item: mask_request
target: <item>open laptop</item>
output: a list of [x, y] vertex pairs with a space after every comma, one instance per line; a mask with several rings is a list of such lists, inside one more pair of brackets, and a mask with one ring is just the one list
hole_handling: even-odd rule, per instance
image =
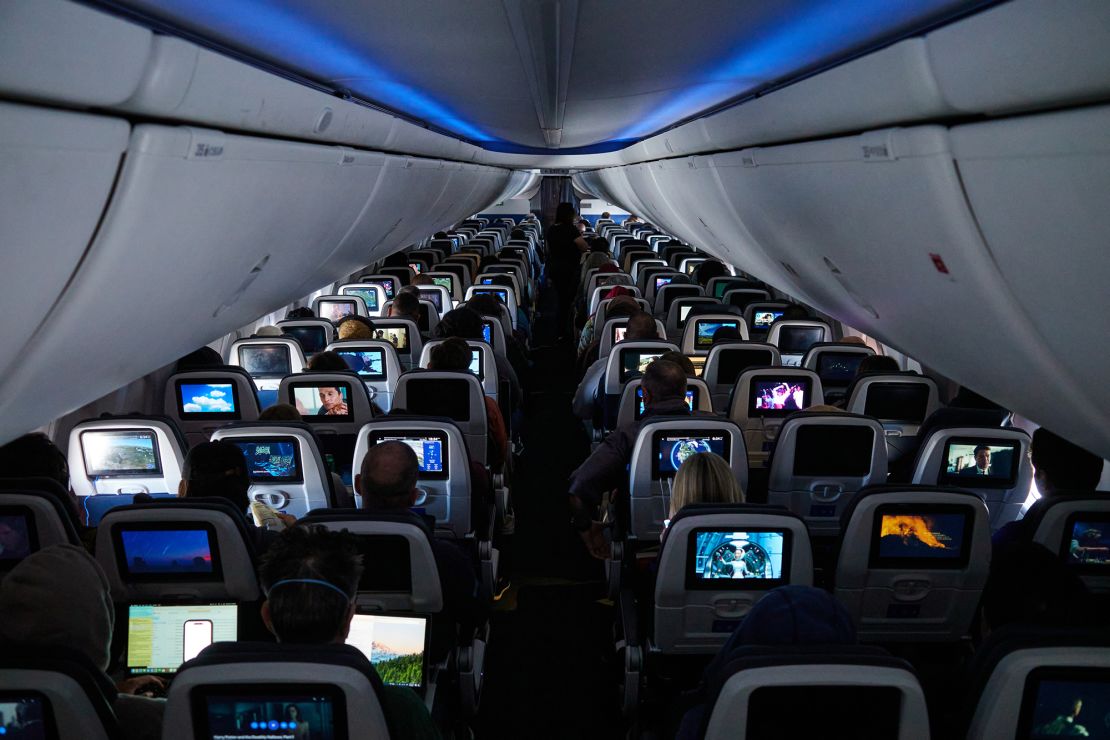
[[238, 640], [238, 605], [233, 603], [169, 604], [146, 603], [128, 605], [126, 669], [129, 674], [157, 674], [167, 676], [174, 675], [183, 663], [197, 656], [202, 650], [215, 642], [234, 641]]
[[428, 683], [428, 643], [430, 636], [428, 617], [416, 615], [388, 615], [376, 614], [356, 614], [353, 618], [346, 643], [354, 646], [364, 653], [374, 666], [383, 683], [387, 685], [411, 687], [422, 695]]

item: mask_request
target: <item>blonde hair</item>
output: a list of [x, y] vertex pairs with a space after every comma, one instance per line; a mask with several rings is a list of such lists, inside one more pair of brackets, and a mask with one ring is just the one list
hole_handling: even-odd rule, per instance
[[826, 404], [817, 404], [806, 408], [805, 411], [808, 412], [835, 413], [845, 413], [844, 409], [834, 406]]
[[338, 339], [343, 341], [350, 340], [371, 340], [374, 338], [373, 333], [365, 324], [359, 321], [347, 319], [340, 324], [337, 331]]
[[744, 503], [744, 494], [731, 469], [722, 457], [710, 452], [703, 452], [692, 455], [685, 460], [677, 472], [674, 480], [671, 494], [669, 518], [673, 518], [675, 514], [685, 506], [694, 503]]

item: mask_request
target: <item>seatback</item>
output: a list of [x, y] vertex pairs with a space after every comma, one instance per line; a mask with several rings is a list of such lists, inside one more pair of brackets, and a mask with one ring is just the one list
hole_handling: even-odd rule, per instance
[[345, 645], [310, 645], [243, 642], [215, 644], [184, 665], [175, 678], [168, 693], [163, 724], [163, 740], [192, 740], [199, 737], [222, 737], [255, 734], [272, 737], [293, 737], [293, 730], [279, 728], [286, 724], [288, 707], [296, 705], [298, 717], [321, 738], [389, 738], [389, 732], [380, 701], [381, 682], [367, 658], [356, 647]]
[[747, 278], [741, 276], [727, 275], [723, 275], [717, 277], [711, 278], [706, 285], [706, 294], [715, 298], [722, 300], [727, 292], [734, 289], [757, 289], [761, 287], [760, 284], [754, 282]]
[[[625, 332], [629, 319], [626, 315], [606, 320], [603, 326], [595, 323], [595, 333], [594, 337], [599, 343], [599, 359], [608, 357], [613, 347], [620, 342], [624, 341]], [[658, 320], [656, 319], [657, 337], [662, 340], [666, 340], [666, 333]]]
[[315, 297], [312, 301], [311, 308], [318, 317], [334, 322], [339, 322], [346, 317], [352, 315], [368, 317], [369, 313], [366, 303], [360, 295], [349, 295], [329, 294]]
[[403, 374], [398, 384], [395, 397], [395, 406], [410, 413], [423, 416], [437, 416], [451, 418], [464, 435], [467, 449], [472, 459], [484, 465], [488, 464], [487, 437], [488, 432], [486, 409], [482, 386], [477, 377], [468, 372], [435, 371], [419, 370]]
[[475, 279], [475, 285], [506, 285], [513, 288], [516, 296], [522, 299], [525, 295], [523, 289], [525, 285], [523, 273], [517, 264], [507, 262], [502, 264], [488, 265]]
[[1110, 495], [1105, 492], [1058, 495], [1043, 497], [1035, 502], [1026, 514], [1033, 541], [1060, 555], [1066, 564], [1076, 571], [1092, 593], [1103, 594], [1110, 593], [1110, 573], [1106, 573], [1110, 559]]
[[741, 317], [731, 314], [703, 314], [690, 316], [686, 322], [683, 331], [681, 346], [683, 353], [708, 355], [710, 350], [713, 346], [714, 333], [719, 329], [726, 326], [736, 329], [744, 340], [748, 340], [748, 332], [747, 327]]
[[226, 501], [184, 498], [115, 508], [105, 514], [97, 531], [95, 555], [109, 582], [114, 603], [125, 603], [163, 600], [252, 602], [260, 596], [255, 570], [255, 551], [246, 519]]
[[402, 371], [399, 356], [392, 342], [384, 340], [357, 340], [336, 342], [329, 345], [326, 350], [336, 352], [344, 359], [350, 370], [358, 375], [365, 385], [371, 401], [387, 412], [391, 409], [395, 387]]
[[306, 364], [302, 349], [298, 341], [283, 337], [258, 337], [237, 340], [230, 345], [226, 359], [227, 365], [242, 367], [251, 375], [258, 393], [260, 407], [265, 408], [277, 402], [277, 391], [281, 378], [288, 374], [304, 372]]
[[774, 737], [824, 737], [881, 738], [893, 740], [930, 740], [929, 715], [924, 692], [911, 665], [874, 648], [855, 646], [753, 646], [740, 649], [709, 681], [710, 706], [704, 736], [705, 740], [741, 740]]
[[701, 377], [708, 385], [713, 396], [714, 409], [728, 410], [735, 385], [741, 374], [747, 369], [753, 367], [768, 367], [780, 365], [778, 348], [770, 344], [755, 342], [721, 344], [711, 347], [704, 365]]
[[669, 517], [670, 500], [675, 476], [685, 458], [697, 452], [715, 452], [728, 463], [741, 490], [747, 491], [748, 473], [746, 451], [742, 432], [733, 422], [716, 417], [695, 415], [687, 417], [650, 417], [641, 424], [633, 449], [629, 470], [630, 512], [629, 535], [640, 540], [656, 540], [664, 529], [664, 523]]
[[184, 435], [189, 446], [208, 440], [211, 434], [222, 424], [232, 421], [256, 421], [260, 412], [256, 389], [253, 379], [244, 369], [235, 367], [222, 367], [176, 373], [167, 380], [164, 391], [164, 414], [174, 421]]
[[[421, 302], [428, 302], [434, 307], [437, 318], [442, 315], [453, 309], [454, 305], [451, 292], [446, 288], [440, 285], [421, 285], [416, 288], [417, 292], [417, 296]], [[430, 331], [434, 326], [429, 328]]]
[[386, 274], [375, 274], [371, 273], [359, 276], [358, 282], [364, 284], [368, 283], [378, 285], [382, 287], [384, 291], [386, 300], [392, 300], [399, 291], [402, 286], [401, 280], [396, 275]]
[[888, 459], [894, 461], [918, 447], [916, 437], [919, 428], [924, 420], [940, 406], [936, 383], [931, 378], [913, 373], [900, 374], [868, 374], [857, 378], [847, 391], [847, 408], [849, 412], [863, 414], [877, 418], [882, 422], [887, 435]]
[[[595, 325], [603, 325], [607, 319], [608, 306], [613, 299], [603, 299], [598, 304], [596, 312], [594, 312], [594, 321]], [[639, 308], [650, 313], [651, 307], [646, 300], [639, 298], [635, 298]]]
[[[601, 285], [595, 287], [587, 293], [589, 299], [587, 303], [589, 315], [593, 315], [597, 311], [605, 296], [611, 291], [614, 286], [610, 285]], [[637, 286], [629, 284], [620, 286], [631, 293], [636, 298], [641, 297], [641, 291]]]
[[744, 316], [752, 337], [766, 342], [768, 333], [773, 323], [779, 319], [791, 304], [780, 301], [768, 301], [749, 304], [744, 310]]
[[650, 304], [654, 305], [655, 298], [659, 288], [676, 281], [685, 284], [687, 277], [667, 266], [646, 265], [642, 262], [637, 264], [638, 271], [634, 270], [637, 285], [640, 289], [644, 297]]
[[619, 285], [626, 287], [632, 288], [636, 287], [630, 275], [622, 272], [614, 273], [611, 272], [605, 273], [598, 272], [591, 276], [587, 282], [585, 294], [591, 297], [590, 306], [596, 305], [593, 298], [595, 291], [599, 288], [603, 288], [610, 289], [614, 286]]
[[722, 303], [735, 306], [742, 310], [752, 303], [770, 301], [770, 295], [767, 290], [748, 288], [737, 288], [735, 289], [727, 290], [721, 299]]
[[699, 297], [704, 296], [704, 290], [700, 285], [685, 283], [672, 283], [663, 286], [656, 291], [653, 314], [660, 317], [666, 317], [671, 303], [681, 297]]
[[[448, 293], [450, 301], [444, 305], [451, 305], [462, 300], [463, 292], [461, 277], [453, 271], [441, 271], [437, 265], [437, 270], [425, 274], [434, 281], [436, 285], [445, 289]], [[466, 271], [459, 270], [459, 274]]]
[[[642, 378], [636, 377], [626, 382], [622, 391], [617, 420], [618, 427], [638, 421], [645, 412], [645, 405], [642, 390]], [[709, 414], [713, 414], [712, 400], [707, 386], [700, 378], [690, 377], [687, 383], [686, 401], [691, 410]]]
[[677, 345], [661, 340], [625, 340], [614, 345], [605, 360], [606, 364], [601, 383], [602, 392], [598, 397], [601, 402], [603, 428], [614, 429], [624, 384], [635, 375], [642, 374], [647, 365], [666, 351], [678, 351]]
[[674, 335], [680, 336], [690, 310], [695, 307], [718, 305], [716, 299], [704, 296], [700, 297], [680, 297], [673, 301], [667, 309], [665, 321], [665, 326], [668, 336]]
[[235, 444], [243, 451], [251, 481], [248, 497], [299, 519], [313, 509], [338, 506], [332, 487], [330, 473], [312, 428], [306, 423], [277, 421], [273, 422], [246, 422], [230, 424], [214, 432], [213, 440], [226, 440]]
[[842, 516], [842, 543], [837, 563], [835, 595], [853, 616], [860, 641], [895, 642], [959, 641], [970, 630], [990, 568], [991, 546], [988, 510], [980, 498], [971, 492], [927, 486], [874, 486], [859, 491]]
[[[357, 374], [349, 371], [330, 371], [326, 372], [307, 372], [282, 378], [279, 390], [280, 401], [296, 406], [303, 421], [308, 424], [316, 434], [321, 453], [348, 486], [352, 484], [352, 473], [346, 464], [352, 459], [356, 435], [359, 429], [374, 418], [368, 390]], [[342, 404], [346, 404], [346, 413], [335, 413], [342, 410]]]
[[515, 291], [511, 288], [502, 286], [489, 286], [473, 285], [467, 289], [465, 298], [468, 302], [475, 295], [489, 293], [495, 295], [508, 309], [513, 328], [517, 329], [518, 303]]
[[682, 508], [671, 521], [661, 545], [655, 589], [653, 646], [665, 654], [715, 654], [755, 604], [771, 589], [786, 584], [812, 585], [813, 563], [808, 531], [798, 517], [778, 507], [748, 504], [719, 505], [697, 504]]
[[391, 317], [375, 319], [374, 339], [388, 342], [393, 345], [397, 353], [399, 363], [404, 370], [417, 366], [422, 351], [423, 341], [419, 328], [416, 323], [408, 319]]
[[[990, 512], [992, 529], [998, 529], [1003, 525], [1018, 518], [1033, 481], [1033, 470], [1029, 457], [1030, 437], [1025, 431], [1018, 429], [956, 427], [936, 429], [922, 442], [914, 468], [912, 482], [916, 484], [954, 486], [976, 492], [985, 501]], [[988, 446], [986, 461], [988, 474], [981, 474], [976, 457], [982, 458], [983, 452], [977, 452], [983, 446]]]
[[375, 317], [381, 315], [381, 309], [387, 299], [384, 287], [378, 283], [358, 282], [340, 285], [337, 292], [341, 295], [349, 295], [358, 296], [362, 298], [366, 307], [368, 316]]
[[275, 324], [287, 336], [294, 338], [300, 344], [303, 355], [307, 358], [325, 349], [328, 344], [334, 340], [335, 334], [335, 327], [331, 322], [323, 319], [308, 319], [288, 319], [279, 321]]
[[81, 738], [85, 740], [117, 740], [124, 736], [110, 704], [118, 694], [112, 682], [88, 657], [74, 649], [55, 647], [6, 645], [0, 653], [0, 691], [4, 695], [0, 707], [0, 727], [4, 728], [3, 736], [15, 738]]
[[[371, 446], [388, 441], [400, 441], [415, 451], [421, 466], [417, 485], [421, 493], [414, 506], [435, 520], [436, 529], [446, 531], [459, 539], [473, 533], [478, 523], [472, 521], [472, 494], [469, 462], [470, 458], [465, 437], [459, 427], [450, 419], [425, 416], [399, 416], [376, 420], [364, 426], [359, 435], [354, 454], [354, 469], [359, 471]], [[356, 494], [356, 500], [361, 508], [361, 495]]]
[[803, 359], [801, 366], [815, 371], [821, 378], [827, 401], [837, 397], [842, 397], [856, 376], [860, 362], [867, 356], [874, 355], [874, 350], [864, 345], [829, 342], [821, 342], [810, 347]]
[[387, 266], [379, 268], [379, 274], [392, 277], [398, 281], [400, 288], [410, 284], [415, 277], [415, 273], [412, 268], [407, 266]]
[[826, 322], [814, 320], [794, 320], [780, 319], [771, 324], [766, 341], [779, 347], [782, 363], [787, 366], [800, 366], [805, 354], [814, 343], [832, 341], [832, 330]]
[[452, 297], [457, 302], [462, 300], [466, 290], [472, 283], [472, 276], [469, 263], [456, 262], [449, 259], [437, 265], [436, 271], [428, 275], [433, 278], [447, 276], [453, 277], [452, 284]]
[[867, 486], [885, 483], [887, 478], [886, 444], [883, 429], [876, 419], [852, 414], [804, 412], [787, 417], [780, 429], [769, 464], [768, 503], [784, 506], [803, 518], [813, 535], [837, 535], [841, 516], [857, 491]]
[[800, 368], [774, 367], [748, 368], [741, 373], [733, 391], [728, 416], [744, 430], [749, 456], [749, 464], [753, 467], [762, 467], [767, 463], [770, 450], [786, 417], [795, 412], [824, 402], [821, 381], [813, 371]]
[[[480, 381], [484, 394], [497, 401], [499, 396], [497, 366], [494, 353], [491, 345], [482, 340], [465, 340], [472, 351], [472, 356], [477, 362], [472, 361], [470, 369]], [[420, 368], [427, 368], [431, 360], [431, 352], [433, 348], [447, 340], [437, 339], [425, 343], [420, 360]]]
[[9, 531], [8, 542], [0, 556], [0, 577], [32, 553], [54, 545], [65, 544], [81, 545], [75, 518], [68, 504], [66, 490], [54, 480], [43, 478], [0, 478], [0, 519]]
[[709, 261], [707, 257], [699, 256], [696, 253], [693, 255], [684, 254], [678, 258], [678, 267], [679, 271], [691, 276], [696, 272], [699, 265], [705, 262]]

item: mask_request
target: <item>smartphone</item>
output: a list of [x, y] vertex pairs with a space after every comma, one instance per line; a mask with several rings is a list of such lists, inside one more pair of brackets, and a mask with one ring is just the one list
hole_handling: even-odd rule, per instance
[[211, 620], [203, 619], [185, 620], [183, 627], [183, 662], [193, 659], [206, 647], [213, 643], [213, 624]]

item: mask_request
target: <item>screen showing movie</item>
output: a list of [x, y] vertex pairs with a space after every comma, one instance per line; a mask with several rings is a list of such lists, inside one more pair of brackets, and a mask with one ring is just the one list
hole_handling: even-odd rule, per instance
[[795, 476], [818, 477], [862, 477], [870, 474], [875, 437], [874, 431], [870, 426], [814, 425], [803, 425], [797, 431], [793, 472]]
[[394, 327], [377, 327], [374, 331], [374, 339], [383, 341], [387, 341], [391, 343], [399, 354], [409, 354], [409, 328], [406, 326], [396, 326]]
[[495, 296], [502, 304], [507, 304], [508, 300], [508, 293], [506, 288], [484, 287], [482, 288], [477, 288], [473, 290], [473, 295], [482, 295], [487, 294]]
[[317, 311], [319, 317], [334, 322], [338, 321], [348, 316], [357, 315], [356, 301], [350, 300], [328, 299], [318, 300]]
[[675, 278], [672, 274], [667, 276], [659, 276], [654, 278], [655, 287], [656, 293], [664, 286], [672, 283]]
[[161, 580], [165, 578], [185, 580], [209, 580], [218, 574], [214, 532], [206, 525], [194, 526], [181, 523], [173, 526], [160, 526], [116, 525], [113, 529], [117, 546], [117, 557], [124, 580]]
[[383, 290], [386, 300], [391, 300], [395, 297], [393, 279], [371, 279], [362, 281], [368, 284], [376, 285], [380, 286]]
[[720, 456], [727, 462], [730, 456], [728, 435], [723, 432], [700, 433], [690, 432], [657, 432], [653, 438], [655, 454], [653, 469], [653, 479], [673, 477], [686, 459], [697, 453], [711, 452]]
[[1071, 667], [1043, 667], [1032, 670], [1026, 677], [1016, 737], [1020, 740], [1041, 740], [1045, 738], [1071, 737], [1110, 738], [1110, 670], [1076, 666]]
[[951, 439], [946, 442], [943, 454], [944, 464], [941, 483], [969, 487], [1009, 487], [1015, 483], [1020, 455], [1020, 445], [1015, 441], [979, 439]]
[[685, 260], [685, 268], [684, 270], [687, 275], [693, 275], [697, 270], [700, 264], [701, 264], [707, 260]]
[[753, 378], [750, 385], [751, 396], [749, 408], [751, 416], [767, 416], [784, 415], [804, 409], [810, 405], [811, 383], [809, 378], [797, 376], [784, 376], [780, 378], [760, 377]]
[[483, 354], [480, 348], [475, 348], [471, 347], [471, 361], [468, 368], [470, 372], [477, 376], [480, 380], [484, 380], [484, 371]]
[[627, 334], [627, 323], [616, 324], [612, 328], [612, 344], [615, 344], [624, 340]]
[[238, 348], [239, 363], [251, 376], [274, 377], [281, 377], [291, 373], [291, 362], [289, 348], [284, 345], [276, 344], [274, 345], [243, 345]]
[[783, 312], [770, 310], [757, 310], [753, 312], [752, 326], [754, 330], [768, 331], [773, 323], [783, 316]]
[[713, 293], [713, 297], [720, 299], [730, 290], [740, 288], [744, 286], [746, 281], [742, 279], [734, 279], [732, 280], [719, 280], [714, 284]]
[[876, 382], [868, 387], [864, 413], [881, 420], [919, 423], [924, 420], [928, 406], [930, 387], [923, 383], [900, 383]]
[[306, 355], [314, 354], [324, 350], [327, 344], [328, 335], [326, 329], [322, 326], [292, 326], [284, 325], [280, 327], [283, 333], [296, 340]]
[[215, 604], [164, 605], [148, 604], [133, 604], [128, 607], [128, 625], [126, 663], [128, 672], [132, 674], [174, 674], [183, 663], [196, 657], [203, 649], [216, 642], [235, 642], [238, 638], [238, 606], [232, 603]]
[[330, 385], [318, 384], [291, 384], [291, 401], [301, 415], [307, 419], [317, 419], [321, 417], [352, 417], [350, 406], [350, 388], [348, 384], [339, 382]]
[[357, 296], [361, 297], [364, 301], [368, 311], [377, 311], [379, 307], [378, 296], [378, 292], [372, 288], [358, 287], [349, 287], [343, 289], [343, 294]]
[[227, 419], [239, 419], [237, 391], [233, 382], [202, 382], [178, 380], [177, 385], [180, 416], [186, 419], [197, 418]]
[[[642, 387], [638, 386], [635, 391], [636, 406], [635, 419], [640, 419], [643, 415], [645, 411], [645, 404]], [[686, 391], [685, 398], [687, 407], [692, 411], [694, 410], [698, 399], [698, 388], [691, 388]]]
[[702, 376], [707, 359], [707, 355], [687, 355], [687, 359], [689, 359], [695, 370], [695, 376], [700, 378]]
[[690, 533], [691, 551], [688, 560], [690, 571], [687, 581], [692, 587], [711, 588], [771, 588], [782, 584], [785, 580], [784, 567], [787, 534], [785, 530], [754, 530], [742, 531], [714, 529], [696, 529]]
[[717, 331], [723, 328], [728, 328], [739, 332], [739, 321], [698, 320], [695, 325], [695, 337], [694, 346], [699, 349], [707, 349], [713, 346], [714, 341], [714, 337]]
[[438, 290], [422, 289], [418, 289], [418, 296], [419, 300], [431, 302], [438, 313], [442, 314], [444, 311], [442, 297], [442, 293]]
[[749, 697], [745, 737], [755, 740], [778, 740], [788, 738], [805, 738], [809, 739], [841, 737], [853, 740], [889, 740], [900, 737], [903, 693], [897, 686], [824, 685], [788, 685], [784, 686], [761, 686], [754, 689]]
[[162, 471], [155, 431], [150, 430], [99, 430], [82, 432], [80, 437], [87, 477], [156, 477], [161, 475]]
[[0, 691], [0, 737], [24, 740], [57, 740], [57, 733], [49, 700], [46, 696], [38, 692], [18, 690], [16, 691]]
[[1089, 513], [1085, 514], [1079, 513], [1070, 517], [1065, 528], [1063, 551], [1064, 562], [1086, 572], [1099, 573], [1110, 569], [1110, 515]]
[[299, 482], [303, 480], [300, 463], [299, 446], [294, 438], [246, 439], [229, 438], [243, 453], [246, 460], [250, 480], [255, 483]]
[[625, 382], [632, 377], [643, 374], [651, 363], [662, 355], [662, 351], [646, 350], [623, 350], [621, 356], [621, 382]]
[[966, 565], [969, 553], [968, 543], [973, 514], [969, 508], [960, 506], [932, 507], [899, 504], [879, 507], [875, 514], [871, 553], [871, 568], [888, 568], [917, 567], [929, 569], [958, 568]]
[[431, 279], [435, 285], [442, 287], [451, 292], [453, 291], [453, 277], [449, 275], [445, 276], [433, 276]]
[[215, 685], [193, 689], [194, 706], [202, 707], [203, 715], [198, 721], [198, 737], [207, 740], [243, 740], [254, 737], [266, 740], [348, 740], [345, 701], [342, 689], [332, 685], [274, 684], [270, 685], [254, 685], [240, 689]]
[[9, 569], [38, 549], [37, 532], [34, 522], [34, 515], [32, 511], [21, 506], [0, 506], [0, 571]]
[[409, 262], [408, 265], [413, 272], [419, 275], [424, 271], [424, 266], [422, 262]]
[[848, 385], [856, 376], [859, 366], [866, 354], [858, 353], [823, 352], [817, 357], [817, 372], [823, 383], [833, 385]]
[[372, 614], [355, 614], [352, 620], [346, 643], [358, 648], [374, 666], [383, 683], [387, 685], [420, 688], [425, 684], [425, 664], [424, 657], [427, 634], [427, 619], [423, 617], [391, 616]]
[[386, 379], [384, 356], [385, 352], [380, 349], [370, 349], [366, 350], [337, 350], [337, 354], [344, 360], [350, 370], [356, 373], [365, 380], [382, 380]]
[[783, 326], [779, 332], [778, 346], [782, 354], [803, 354], [809, 350], [811, 346], [823, 340], [825, 330], [821, 327], [793, 326]]
[[421, 477], [436, 478], [447, 478], [447, 464], [448, 442], [446, 433], [432, 432], [414, 432], [410, 434], [398, 434], [381, 432], [374, 435], [371, 439], [372, 444], [396, 441], [410, 447], [416, 455], [418, 461]]

